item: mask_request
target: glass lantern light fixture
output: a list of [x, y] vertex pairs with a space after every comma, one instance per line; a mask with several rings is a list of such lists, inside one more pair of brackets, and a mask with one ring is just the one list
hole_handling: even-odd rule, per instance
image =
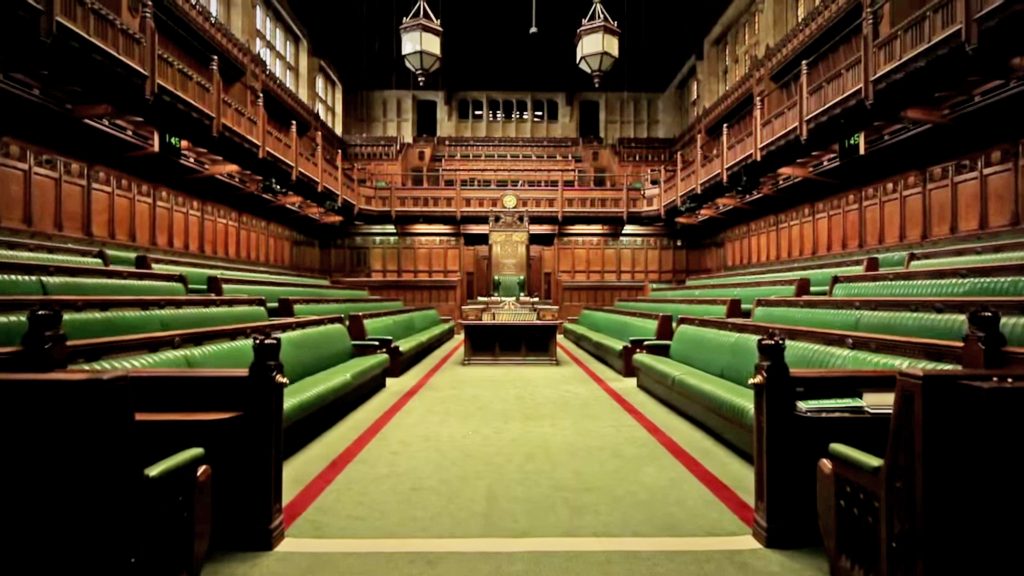
[[599, 87], [602, 78], [612, 67], [619, 56], [619, 47], [620, 31], [616, 22], [611, 19], [600, 0], [593, 0], [593, 6], [577, 32], [576, 47], [576, 60], [579, 67], [592, 76], [595, 87]]
[[441, 36], [443, 31], [439, 21], [434, 15], [424, 0], [418, 0], [407, 18], [404, 18], [399, 28], [401, 40], [401, 51], [406, 66], [415, 73], [420, 86], [424, 85], [427, 75], [437, 70], [441, 64]]

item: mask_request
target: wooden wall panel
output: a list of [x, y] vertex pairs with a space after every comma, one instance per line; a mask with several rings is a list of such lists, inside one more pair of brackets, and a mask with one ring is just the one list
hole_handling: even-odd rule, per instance
[[1021, 206], [1024, 201], [1024, 142], [1014, 142], [950, 162], [917, 171], [912, 171], [819, 201], [735, 227], [725, 232], [720, 238], [725, 268], [777, 262], [815, 255], [837, 254], [866, 248], [919, 242], [959, 234], [968, 234], [1022, 225]]
[[[155, 247], [190, 253], [284, 265], [302, 261], [302, 269], [319, 269], [319, 247], [316, 243], [285, 227], [267, 222], [218, 204], [202, 201], [185, 193], [171, 190], [95, 165], [91, 165], [0, 136], [0, 228], [26, 230], [103, 242], [109, 240], [144, 248]], [[271, 237], [275, 246], [268, 247]]]

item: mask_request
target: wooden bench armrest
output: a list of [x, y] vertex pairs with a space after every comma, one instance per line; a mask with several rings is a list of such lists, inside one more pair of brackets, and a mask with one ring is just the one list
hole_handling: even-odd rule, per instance
[[649, 354], [668, 358], [671, 345], [670, 341], [655, 340], [651, 339], [643, 343], [643, 352]]
[[631, 347], [639, 349], [643, 347], [645, 343], [650, 341], [654, 341], [656, 339], [653, 337], [630, 337], [628, 342]]
[[353, 356], [356, 357], [366, 356], [384, 352], [387, 346], [383, 346], [381, 342], [373, 341], [352, 341], [353, 349], [354, 353]]
[[577, 317], [579, 316], [569, 316], [571, 317], [567, 317], [567, 322], [573, 323], [577, 323], [579, 318]]

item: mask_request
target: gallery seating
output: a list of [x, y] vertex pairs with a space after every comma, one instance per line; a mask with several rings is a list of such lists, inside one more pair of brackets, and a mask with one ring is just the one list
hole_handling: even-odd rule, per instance
[[909, 252], [906, 265], [907, 269], [946, 268], [991, 264], [1024, 263], [1024, 240], [1018, 238], [999, 241], [959, 245]]
[[621, 375], [629, 377], [634, 375], [633, 358], [641, 349], [644, 343], [651, 340], [666, 339], [671, 335], [672, 329], [670, 314], [607, 308], [584, 308], [578, 317], [570, 319], [563, 327], [565, 337], [617, 371]]
[[1001, 573], [1017, 562], [1018, 533], [1006, 522], [1015, 523], [1024, 511], [1017, 494], [1017, 476], [1009, 472], [1005, 459], [1019, 449], [1019, 415], [1024, 408], [1024, 372], [1018, 370], [1010, 372], [973, 371], [949, 373], [907, 370], [898, 377], [887, 445], [872, 449], [851, 439], [848, 444], [834, 441], [828, 445], [828, 455], [818, 463], [818, 514], [831, 574], [838, 575], [870, 574]]
[[399, 376], [445, 342], [455, 336], [455, 325], [451, 318], [441, 316], [435, 308], [407, 307], [398, 309], [369, 312], [352, 312], [348, 318], [348, 326], [353, 339], [377, 342], [390, 358], [390, 376]]

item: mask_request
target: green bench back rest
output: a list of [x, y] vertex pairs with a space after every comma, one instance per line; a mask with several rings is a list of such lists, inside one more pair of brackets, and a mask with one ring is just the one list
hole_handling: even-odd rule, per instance
[[296, 316], [317, 316], [342, 315], [346, 317], [352, 313], [367, 312], [398, 309], [405, 306], [401, 301], [384, 301], [376, 302], [370, 301], [368, 302], [330, 303], [306, 304], [299, 304], [294, 306], [294, 312]]
[[808, 278], [812, 287], [828, 287], [834, 275], [844, 275], [855, 274], [863, 272], [863, 266], [849, 266], [842, 267], [767, 273], [753, 273], [748, 276], [742, 276], [722, 278], [703, 278], [687, 279], [686, 286], [713, 286], [717, 284], [739, 282], [747, 282], [773, 280], [795, 280], [799, 278]]
[[4, 274], [0, 274], [0, 295], [9, 296], [43, 296], [44, 292], [40, 277], [35, 276]]
[[776, 285], [730, 288], [700, 287], [667, 291], [652, 292], [650, 296], [654, 298], [736, 298], [740, 299], [742, 305], [747, 306], [751, 305], [755, 299], [767, 297], [793, 297], [796, 293], [795, 284], [781, 284]]
[[243, 295], [264, 297], [268, 303], [276, 304], [280, 297], [322, 297], [345, 298], [366, 298], [368, 294], [366, 290], [321, 288], [317, 287], [257, 285], [241, 284], [226, 284], [224, 288], [224, 296], [239, 296]]
[[41, 277], [40, 281], [43, 288], [43, 295], [57, 296], [186, 296], [185, 286], [176, 282], [165, 282], [145, 280], [129, 280], [98, 278], [64, 277]]
[[[742, 386], [748, 386], [748, 380], [753, 374], [755, 365], [758, 360], [757, 346], [758, 336], [753, 334], [744, 334], [687, 325], [682, 325], [676, 331], [670, 349], [670, 358], [676, 361]], [[786, 361], [791, 369], [902, 369], [909, 368], [932, 369], [953, 369], [955, 365], [812, 343], [791, 340], [786, 343]]]
[[421, 332], [442, 324], [439, 312], [435, 309], [427, 309], [425, 310], [420, 310], [412, 313], [415, 332]]
[[588, 310], [584, 309], [578, 319], [578, 324], [584, 327], [606, 335], [623, 342], [628, 342], [631, 337], [644, 337], [651, 338], [655, 337], [657, 329], [657, 320], [610, 313], [598, 310]]
[[626, 310], [649, 312], [653, 313], [670, 314], [674, 325], [679, 315], [701, 317], [725, 317], [726, 311], [726, 306], [722, 305], [688, 304], [681, 304], [646, 302], [619, 301], [615, 303], [615, 308]]
[[[253, 360], [253, 342], [250, 338], [226, 342], [219, 342], [195, 347], [129, 356], [116, 357], [74, 366], [74, 368], [94, 370], [113, 370], [139, 368], [215, 369], [248, 369]], [[352, 345], [347, 330], [340, 323], [288, 332], [280, 334], [281, 344], [280, 358], [290, 383], [294, 383], [307, 377], [346, 362], [352, 357]]]
[[42, 252], [23, 251], [4, 249], [0, 249], [0, 260], [14, 261], [47, 264], [71, 265], [93, 267], [104, 267], [103, 259], [69, 255], [57, 254]]
[[945, 297], [1017, 297], [1024, 296], [1024, 277], [972, 277], [968, 278], [947, 278], [840, 283], [835, 286], [832, 293], [833, 297], [904, 297], [908, 298]]
[[897, 252], [891, 252], [878, 255], [879, 265], [880, 270], [904, 268], [906, 263], [907, 251], [901, 251]]
[[1000, 330], [1006, 338], [1009, 346], [1024, 346], [1024, 316], [1005, 316], [1001, 319]]
[[297, 276], [291, 276], [268, 273], [250, 272], [227, 270], [221, 270], [213, 268], [199, 268], [165, 264], [154, 264], [153, 269], [158, 271], [184, 274], [190, 286], [205, 291], [207, 286], [207, 280], [209, 276], [219, 276], [225, 278], [249, 279], [276, 282], [283, 281], [314, 285], [329, 285], [330, 281], [325, 278], [312, 278]]
[[28, 327], [27, 317], [27, 313], [18, 313], [0, 315], [0, 347], [12, 346], [16, 346], [20, 345], [21, 340]]
[[1001, 252], [929, 259], [911, 261], [910, 269], [959, 268], [965, 266], [973, 266], [1018, 263], [1024, 262], [1024, 251]]
[[294, 383], [315, 374], [344, 363], [352, 358], [353, 348], [347, 329], [342, 324], [330, 324], [323, 326], [288, 332], [281, 334], [281, 351], [280, 358], [284, 367], [284, 371], [290, 382]]
[[134, 268], [136, 267], [136, 261], [137, 253], [113, 249], [103, 249], [111, 266]]
[[400, 341], [413, 335], [419, 331], [416, 328], [416, 319], [412, 313], [406, 313], [390, 316], [384, 316], [367, 319], [364, 322], [365, 329], [368, 337], [390, 337], [396, 342]]
[[756, 306], [753, 311], [751, 320], [754, 322], [792, 326], [799, 326], [832, 330], [857, 331], [857, 320], [861, 311], [845, 309], [829, 309], [766, 307]]

